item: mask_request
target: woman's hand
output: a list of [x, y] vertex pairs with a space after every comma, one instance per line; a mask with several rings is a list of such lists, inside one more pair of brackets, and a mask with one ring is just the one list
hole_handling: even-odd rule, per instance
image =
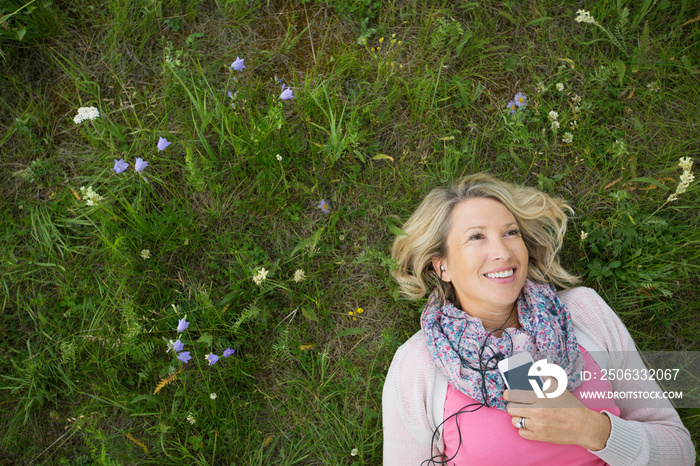
[[561, 444], [572, 444], [579, 445], [591, 451], [596, 451], [605, 448], [611, 429], [611, 424], [607, 415], [586, 408], [572, 393], [567, 390], [561, 395], [555, 398], [538, 399], [534, 391], [526, 390], [504, 390], [504, 398], [508, 401], [507, 411], [512, 417], [513, 425], [517, 427], [517, 423], [524, 417], [525, 428], [518, 428], [520, 436], [526, 439]]

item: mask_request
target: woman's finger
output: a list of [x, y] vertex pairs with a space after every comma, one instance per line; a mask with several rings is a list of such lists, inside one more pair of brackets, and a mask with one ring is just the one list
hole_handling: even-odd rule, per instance
[[530, 390], [504, 390], [504, 398], [507, 402], [511, 403], [512, 402], [517, 403], [530, 404], [535, 403], [538, 399], [534, 391]]

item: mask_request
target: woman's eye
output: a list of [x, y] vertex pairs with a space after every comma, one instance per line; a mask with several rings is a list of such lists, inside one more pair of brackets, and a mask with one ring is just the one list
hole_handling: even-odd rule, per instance
[[520, 231], [518, 230], [511, 230], [507, 232], [506, 235], [511, 236], [516, 236], [520, 235]]
[[482, 239], [483, 237], [483, 235], [479, 233], [480, 234], [475, 234], [469, 237], [470, 240], [475, 240]]

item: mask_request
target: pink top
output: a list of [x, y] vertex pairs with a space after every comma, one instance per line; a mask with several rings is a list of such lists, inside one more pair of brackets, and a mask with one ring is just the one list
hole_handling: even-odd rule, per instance
[[[444, 423], [443, 438], [445, 445], [445, 458], [451, 458], [457, 453], [456, 457], [448, 465], [521, 464], [524, 457], [528, 464], [603, 465], [607, 464], [584, 447], [573, 445], [562, 445], [523, 439], [512, 424], [512, 417], [507, 413], [491, 407], [483, 407], [473, 412], [467, 412], [453, 417]], [[608, 392], [613, 390], [609, 380], [600, 380], [599, 367], [587, 351], [579, 345], [584, 361], [584, 368], [593, 375], [571, 393], [587, 407], [598, 412], [605, 410], [619, 417], [620, 411], [612, 399], [581, 399], [580, 391]], [[444, 409], [444, 419], [477, 401], [448, 385]], [[456, 426], [459, 420], [459, 432]], [[460, 447], [460, 430], [462, 442]]]

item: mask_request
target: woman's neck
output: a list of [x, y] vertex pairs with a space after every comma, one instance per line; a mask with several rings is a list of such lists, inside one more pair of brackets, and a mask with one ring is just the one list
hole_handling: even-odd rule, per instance
[[499, 339], [502, 335], [503, 330], [510, 328], [515, 328], [517, 329], [521, 327], [519, 321], [517, 311], [513, 311], [504, 322], [502, 319], [500, 322], [494, 321], [492, 322], [482, 319], [482, 324], [485, 330], [492, 333]]
[[465, 309], [461, 304], [458, 298], [455, 295], [453, 305], [467, 314], [472, 317], [477, 318], [481, 321], [483, 327], [486, 331], [491, 333], [498, 338], [500, 338], [504, 329], [511, 328], [519, 329], [521, 327], [518, 316], [517, 307], [517, 301], [513, 303], [509, 310], [497, 313], [484, 311], [480, 312]]
[[473, 317], [476, 317], [480, 319], [485, 330], [492, 333], [497, 337], [501, 337], [503, 330], [509, 328], [520, 328], [516, 303], [515, 302], [507, 314], [493, 315], [483, 316], [485, 315], [475, 315], [468, 311], [464, 311]]

